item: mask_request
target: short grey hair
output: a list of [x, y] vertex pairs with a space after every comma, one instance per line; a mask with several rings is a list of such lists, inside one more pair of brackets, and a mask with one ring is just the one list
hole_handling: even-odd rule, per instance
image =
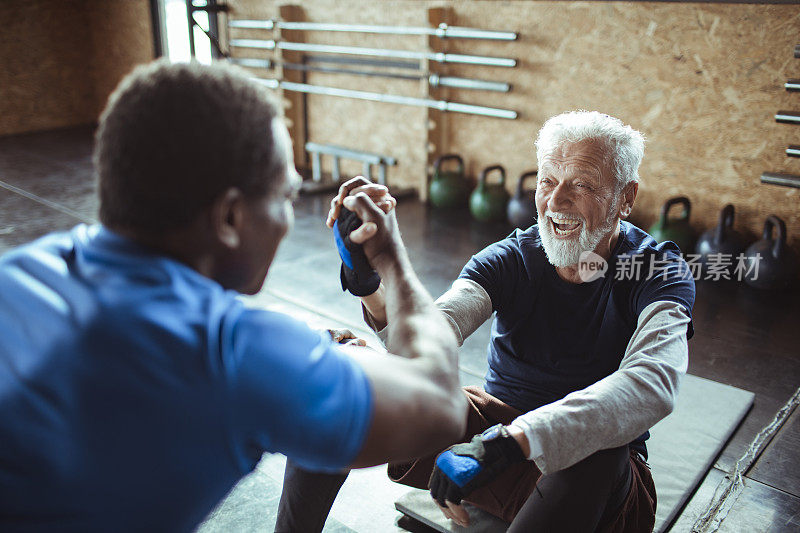
[[595, 111], [580, 110], [563, 113], [548, 119], [542, 127], [535, 142], [538, 165], [541, 169], [543, 158], [565, 143], [576, 143], [584, 141], [596, 141], [605, 147], [606, 158], [611, 158], [615, 174], [617, 190], [621, 191], [628, 183], [639, 181], [638, 169], [643, 157], [645, 139], [642, 133], [625, 124], [617, 118]]

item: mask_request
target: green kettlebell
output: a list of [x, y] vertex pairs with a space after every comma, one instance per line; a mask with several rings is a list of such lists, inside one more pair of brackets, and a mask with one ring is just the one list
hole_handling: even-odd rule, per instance
[[[464, 206], [466, 202], [469, 191], [469, 185], [465, 177], [464, 170], [464, 164], [462, 158], [456, 154], [446, 154], [437, 158], [434, 163], [434, 172], [429, 188], [429, 199], [433, 206], [437, 208], [450, 208]], [[456, 161], [458, 165], [456, 170], [446, 171], [442, 170], [442, 165], [447, 161]]]
[[[500, 165], [492, 165], [484, 169], [479, 176], [477, 187], [473, 191], [470, 197], [470, 210], [474, 218], [482, 222], [501, 221], [506, 218], [506, 209], [509, 199], [509, 195], [505, 188], [505, 169]], [[498, 171], [500, 178], [499, 183], [491, 184], [487, 183], [487, 176], [494, 171]]]
[[[687, 197], [682, 196], [668, 199], [662, 207], [660, 218], [649, 230], [650, 235], [658, 242], [671, 241], [678, 245], [681, 251], [685, 253], [694, 250], [694, 246], [696, 239], [696, 235], [689, 222], [691, 207], [691, 203]], [[671, 207], [678, 205], [683, 206], [683, 213], [677, 218], [669, 218], [668, 215]]]

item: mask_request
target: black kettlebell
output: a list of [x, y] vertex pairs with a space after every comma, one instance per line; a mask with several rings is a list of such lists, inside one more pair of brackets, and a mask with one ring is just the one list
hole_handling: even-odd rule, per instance
[[536, 170], [526, 172], [521, 175], [518, 182], [516, 194], [509, 200], [507, 208], [507, 217], [510, 223], [515, 227], [525, 229], [535, 224], [539, 218], [535, 204], [535, 189], [531, 190], [523, 190], [523, 184], [526, 179], [530, 177], [536, 178], [538, 171]]
[[[505, 188], [505, 180], [506, 176], [504, 167], [500, 165], [492, 165], [484, 169], [479, 176], [477, 187], [473, 191], [470, 197], [470, 210], [474, 218], [482, 222], [499, 221], [505, 220], [506, 215], [506, 207], [509, 199], [509, 195]], [[501, 179], [498, 183], [488, 184], [487, 179], [488, 175], [497, 170]]]
[[[671, 241], [678, 245], [681, 251], [684, 252], [694, 249], [695, 239], [696, 235], [689, 222], [691, 207], [691, 203], [687, 197], [682, 196], [668, 199], [662, 207], [660, 218], [654, 225], [650, 227], [649, 234], [658, 242]], [[683, 205], [683, 212], [678, 218], [670, 219], [668, 215], [670, 208], [676, 205]]]
[[712, 254], [723, 254], [730, 255], [731, 263], [727, 271], [731, 272], [739, 254], [743, 253], [747, 246], [747, 241], [740, 233], [733, 229], [734, 217], [734, 205], [728, 204], [723, 207], [720, 213], [717, 226], [704, 232], [698, 240], [695, 251], [700, 257], [700, 262], [704, 264], [708, 263], [708, 257]]
[[[469, 192], [469, 185], [465, 177], [463, 160], [458, 154], [446, 154], [437, 158], [434, 163], [434, 173], [429, 188], [429, 198], [434, 207], [441, 208], [451, 208], [465, 205]], [[458, 166], [456, 170], [446, 171], [442, 170], [442, 165], [448, 161], [456, 161]]]
[[[797, 275], [797, 260], [793, 252], [786, 244], [786, 227], [784, 221], [775, 215], [769, 215], [765, 221], [762, 238], [747, 248], [745, 255], [745, 269], [744, 278], [747, 283], [755, 288], [771, 290], [786, 288], [794, 279]], [[772, 239], [773, 229], [777, 231], [776, 239]]]

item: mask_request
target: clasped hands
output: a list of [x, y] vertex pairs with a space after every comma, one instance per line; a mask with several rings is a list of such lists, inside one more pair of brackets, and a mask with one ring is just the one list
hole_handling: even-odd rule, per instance
[[344, 183], [332, 201], [326, 224], [334, 230], [334, 239], [342, 261], [340, 276], [342, 288], [359, 297], [366, 297], [376, 292], [380, 286], [381, 278], [377, 271], [382, 260], [387, 267], [397, 261], [403, 248], [393, 211], [396, 201], [389, 193], [385, 186], [373, 183], [359, 176]]

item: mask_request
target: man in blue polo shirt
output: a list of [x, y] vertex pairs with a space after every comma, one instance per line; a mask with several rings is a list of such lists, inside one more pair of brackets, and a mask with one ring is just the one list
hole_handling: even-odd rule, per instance
[[389, 341], [387, 354], [334, 344], [329, 336], [279, 313], [245, 308], [236, 295], [259, 292], [279, 244], [292, 224], [292, 202], [298, 187], [288, 134], [270, 97], [235, 68], [155, 63], [135, 69], [111, 95], [96, 135], [95, 164], [99, 182], [101, 224], [48, 235], [0, 257], [0, 531], [190, 531], [243, 475], [251, 471], [264, 452], [281, 452], [307, 468], [329, 471], [412, 457], [442, 448], [463, 432], [467, 404], [458, 393], [455, 337], [412, 271], [389, 203], [382, 210], [371, 200], [387, 193], [381, 186], [368, 187], [344, 204], [364, 222], [348, 236], [364, 254], [383, 280], [389, 312], [403, 334]]
[[[646, 462], [648, 429], [672, 411], [680, 380], [688, 365], [687, 338], [692, 336], [691, 314], [695, 293], [694, 282], [678, 248], [671, 242], [658, 244], [649, 235], [626, 222], [638, 193], [638, 168], [645, 148], [642, 135], [617, 119], [597, 112], [570, 112], [552, 118], [543, 125], [536, 142], [539, 172], [536, 194], [538, 224], [491, 245], [471, 258], [451, 288], [435, 302], [455, 333], [459, 344], [495, 313], [488, 353], [488, 370], [484, 387], [465, 387], [470, 406], [467, 430], [457, 445], [414, 462], [390, 464], [389, 475], [393, 480], [429, 490], [447, 517], [464, 526], [469, 519], [460, 501], [464, 499], [512, 523], [509, 531], [636, 532], [653, 530], [656, 494]], [[345, 474], [319, 475], [289, 461], [279, 516], [289, 525], [283, 530], [294, 530], [292, 519], [308, 494], [325, 493], [324, 505], [305, 505], [303, 519], [326, 513]], [[367, 321], [379, 334], [392, 334], [393, 323], [386, 313], [383, 286], [362, 297]], [[340, 204], [366, 181], [357, 179], [345, 185], [333, 202], [328, 224], [339, 217]], [[605, 277], [584, 266], [607, 263]]]

